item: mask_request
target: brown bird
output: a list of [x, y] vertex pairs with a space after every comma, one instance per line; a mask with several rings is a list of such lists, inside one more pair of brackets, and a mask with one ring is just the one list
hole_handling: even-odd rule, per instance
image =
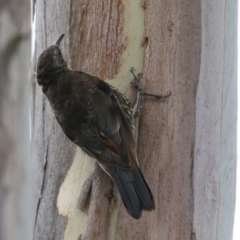
[[[97, 77], [84, 72], [71, 70], [67, 65], [60, 49], [60, 44], [65, 34], [60, 36], [55, 45], [49, 47], [40, 55], [37, 65], [37, 82], [41, 86], [49, 101], [56, 118], [62, 129], [69, 139], [75, 143], [80, 147], [89, 155], [95, 158], [105, 172], [112, 178], [118, 189], [122, 200], [129, 214], [135, 219], [139, 219], [143, 210], [151, 211], [155, 208], [154, 198], [152, 193], [138, 166], [137, 159], [136, 148], [133, 133], [134, 124], [132, 110], [129, 102], [125, 96], [113, 87]], [[140, 94], [146, 94], [141, 89]], [[135, 80], [138, 78], [134, 75]]]

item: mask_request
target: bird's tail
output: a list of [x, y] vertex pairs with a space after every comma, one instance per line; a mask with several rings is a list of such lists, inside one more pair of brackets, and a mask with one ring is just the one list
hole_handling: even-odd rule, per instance
[[122, 200], [129, 214], [135, 219], [139, 219], [143, 210], [149, 211], [154, 209], [155, 207], [154, 199], [153, 195], [138, 166], [135, 163], [135, 167], [134, 171], [121, 169], [111, 166], [108, 171], [111, 177], [117, 186]]

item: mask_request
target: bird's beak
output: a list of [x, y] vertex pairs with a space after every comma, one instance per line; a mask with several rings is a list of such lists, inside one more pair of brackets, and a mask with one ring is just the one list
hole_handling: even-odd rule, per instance
[[66, 34], [62, 34], [57, 40], [55, 44], [56, 45], [60, 46], [60, 44], [65, 35]]

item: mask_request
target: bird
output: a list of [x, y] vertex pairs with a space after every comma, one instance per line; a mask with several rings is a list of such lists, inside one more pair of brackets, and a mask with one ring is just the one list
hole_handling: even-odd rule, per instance
[[[134, 138], [134, 122], [133, 111], [130, 102], [122, 93], [112, 86], [99, 78], [86, 72], [73, 70], [69, 68], [60, 48], [60, 44], [65, 35], [63, 33], [57, 40], [55, 44], [49, 47], [40, 54], [37, 63], [37, 82], [46, 96], [50, 104], [56, 119], [63, 131], [70, 140], [76, 144], [86, 153], [92, 157], [94, 157], [103, 170], [109, 175], [117, 187], [122, 201], [129, 215], [135, 219], [140, 219], [143, 210], [150, 211], [155, 209], [155, 204], [154, 197], [151, 190], [140, 169], [137, 158], [136, 144]], [[135, 80], [138, 77], [134, 75]]]

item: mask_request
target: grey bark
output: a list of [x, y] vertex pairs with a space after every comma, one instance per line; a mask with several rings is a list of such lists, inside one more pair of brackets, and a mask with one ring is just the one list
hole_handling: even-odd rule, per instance
[[0, 98], [0, 239], [7, 240], [12, 240], [31, 239], [32, 235], [32, 190], [31, 186], [32, 178], [31, 174], [32, 170], [32, 166], [30, 156], [30, 151], [31, 147], [30, 142], [30, 88], [29, 77], [31, 48], [30, 17], [30, 2], [26, 0], [23, 1], [11, 0], [9, 1], [0, 1]]

